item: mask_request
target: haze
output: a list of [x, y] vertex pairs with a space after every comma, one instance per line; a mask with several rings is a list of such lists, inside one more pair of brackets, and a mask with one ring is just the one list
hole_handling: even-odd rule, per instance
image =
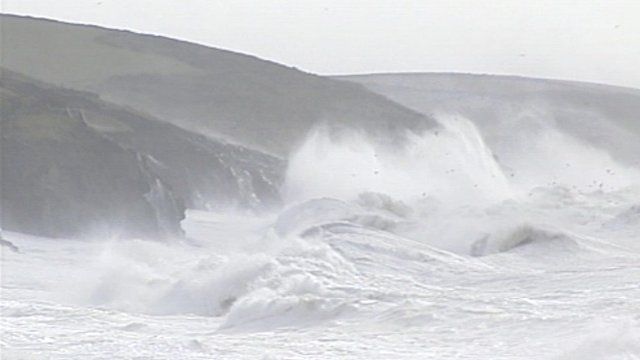
[[72, 22], [93, 24], [167, 36], [250, 54], [319, 74], [344, 74], [390, 72], [451, 72], [504, 74], [585, 81], [635, 87], [640, 87], [640, 72], [636, 69], [640, 59], [640, 3], [632, 0], [602, 1], [463, 1], [342, 1], [336, 0], [314, 1], [221, 1], [199, 0], [180, 1], [158, 0], [98, 0], [94, 1], [60, 0], [55, 2], [35, 0], [2, 0], [2, 12], [51, 18]]

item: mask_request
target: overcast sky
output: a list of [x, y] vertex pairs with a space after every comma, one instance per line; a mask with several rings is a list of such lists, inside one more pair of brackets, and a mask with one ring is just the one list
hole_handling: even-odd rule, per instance
[[287, 0], [0, 0], [2, 12], [37, 16], [159, 34], [250, 54], [320, 74], [341, 74], [383, 72], [457, 72], [509, 74], [537, 77], [569, 79], [622, 85], [640, 88], [640, 0], [441, 0], [327, 0], [321, 1]]

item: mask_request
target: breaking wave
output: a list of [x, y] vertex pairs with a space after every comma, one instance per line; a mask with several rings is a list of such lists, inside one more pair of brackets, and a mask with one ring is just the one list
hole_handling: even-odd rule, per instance
[[[496, 259], [484, 264], [479, 260], [496, 253], [539, 261], [566, 258], [594, 251], [593, 239], [578, 234], [597, 228], [625, 228], [636, 221], [636, 205], [625, 209], [619, 195], [636, 184], [638, 170], [616, 163], [607, 153], [572, 140], [558, 130], [538, 129], [527, 140], [530, 146], [524, 153], [511, 155], [509, 167], [494, 155], [472, 122], [459, 116], [439, 116], [441, 126], [420, 134], [409, 134], [403, 147], [378, 143], [357, 131], [318, 126], [290, 158], [283, 190], [287, 204], [282, 210], [260, 217], [192, 212], [184, 225], [191, 242], [168, 244], [141, 241], [113, 242], [104, 245], [92, 267], [95, 275], [83, 296], [90, 304], [130, 311], [157, 314], [191, 314], [225, 317], [222, 328], [277, 326], [319, 322], [359, 312], [365, 295], [359, 284], [382, 270], [396, 272], [389, 264], [417, 261], [418, 273], [450, 274], [467, 271], [489, 271]], [[620, 212], [612, 218], [609, 213], [593, 215], [588, 210], [606, 203], [612, 207], [612, 199], [618, 199]], [[589, 180], [602, 170], [616, 180], [594, 188]]]
[[442, 117], [442, 126], [418, 135], [409, 133], [407, 142], [402, 147], [390, 148], [384, 144], [378, 144], [355, 130], [337, 130], [320, 127], [313, 130], [300, 148], [290, 157], [284, 189], [285, 196], [290, 203], [320, 197], [330, 197], [345, 200], [353, 200], [362, 193], [369, 192], [381, 193], [402, 201], [414, 202], [427, 197], [435, 196], [453, 204], [499, 201], [510, 197], [511, 193], [508, 182], [476, 128], [470, 121], [461, 117], [448, 117]]
[[[583, 281], [587, 275], [597, 278], [602, 289], [614, 275], [632, 268], [640, 248], [637, 243], [638, 227], [639, 169], [619, 163], [607, 153], [549, 127], [533, 132], [508, 157], [496, 158], [471, 120], [456, 116], [440, 116], [441, 126], [419, 134], [409, 134], [403, 147], [378, 143], [357, 130], [315, 128], [290, 158], [283, 190], [285, 206], [267, 214], [189, 212], [182, 225], [188, 240], [169, 242], [118, 240], [69, 243], [63, 247], [34, 242], [16, 236], [7, 239], [21, 250], [7, 255], [11, 259], [44, 251], [68, 260], [68, 266], [60, 269], [60, 280], [41, 279], [59, 302], [153, 316], [200, 316], [215, 319], [216, 334], [320, 327], [338, 323], [377, 329], [390, 327], [436, 329], [429, 335], [438, 338], [455, 326], [469, 332], [468, 337], [483, 337], [487, 328], [503, 328], [524, 320], [536, 330], [539, 338], [547, 337], [548, 318], [561, 324], [583, 323], [567, 304], [581, 301], [607, 304], [592, 310], [607, 315], [606, 309], [624, 309], [624, 303], [614, 300], [634, 284], [621, 284], [613, 299], [591, 299], [592, 294]], [[562, 359], [578, 358], [612, 344], [629, 353], [638, 354], [631, 341], [606, 339], [602, 346], [578, 344], [562, 355]], [[130, 322], [119, 327], [128, 331], [147, 331], [145, 326]], [[61, 278], [70, 276], [82, 279], [71, 284]], [[49, 265], [45, 261], [31, 266], [38, 269]]]

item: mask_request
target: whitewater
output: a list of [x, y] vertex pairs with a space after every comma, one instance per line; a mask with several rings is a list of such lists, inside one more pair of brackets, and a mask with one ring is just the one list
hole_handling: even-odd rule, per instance
[[620, 161], [601, 148], [569, 135], [542, 118], [540, 128], [492, 150], [472, 120], [455, 114], [437, 114], [439, 126], [418, 134], [409, 132], [400, 142], [378, 139], [361, 131], [317, 126], [291, 155], [281, 192], [286, 205], [258, 215], [236, 209], [223, 212], [189, 211], [182, 224], [187, 240], [163, 241], [114, 238], [96, 233], [81, 239], [46, 239], [4, 231], [1, 236], [16, 247], [2, 246], [1, 341], [3, 359], [512, 359], [640, 359], [640, 168]]

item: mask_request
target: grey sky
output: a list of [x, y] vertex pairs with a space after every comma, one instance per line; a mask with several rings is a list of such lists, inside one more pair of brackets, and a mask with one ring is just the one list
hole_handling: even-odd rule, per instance
[[2, 12], [31, 15], [159, 34], [251, 54], [320, 74], [339, 74], [412, 71], [511, 74], [536, 77], [569, 79], [640, 87], [640, 0], [493, 0], [489, 1], [453, 0], [444, 1], [374, 0], [327, 0], [321, 1], [281, 0], [1, 0]]

